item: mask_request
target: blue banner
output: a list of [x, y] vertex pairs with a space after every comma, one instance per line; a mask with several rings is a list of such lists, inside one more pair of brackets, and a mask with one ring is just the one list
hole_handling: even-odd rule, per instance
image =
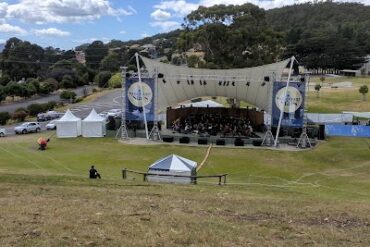
[[326, 124], [325, 127], [325, 131], [326, 135], [331, 136], [336, 136], [355, 137], [370, 137], [370, 126], [360, 125], [350, 125], [330, 124]]
[[[305, 87], [305, 83], [299, 82], [290, 82], [289, 85], [288, 90], [286, 91], [286, 82], [274, 82], [273, 88], [272, 101], [272, 125], [277, 126], [279, 122], [280, 114], [281, 110], [284, 109], [282, 121], [281, 126], [295, 127], [298, 128], [303, 126], [304, 114], [304, 107]], [[287, 92], [286, 95], [285, 102], [284, 101], [285, 92]]]
[[125, 85], [126, 97], [126, 110], [125, 112], [126, 116], [126, 120], [136, 120], [143, 121], [144, 118], [142, 105], [143, 103], [146, 115], [147, 121], [154, 121], [155, 116], [154, 101], [154, 78], [142, 78], [142, 82], [140, 85], [138, 78], [128, 78]]

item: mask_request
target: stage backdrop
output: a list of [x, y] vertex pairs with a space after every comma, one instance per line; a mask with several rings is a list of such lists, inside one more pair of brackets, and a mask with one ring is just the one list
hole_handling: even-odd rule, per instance
[[280, 115], [280, 111], [284, 108], [283, 116], [281, 124], [282, 126], [297, 127], [303, 127], [304, 109], [304, 102], [305, 88], [305, 84], [301, 82], [290, 82], [285, 102], [284, 101], [284, 97], [286, 86], [286, 82], [274, 82], [273, 88], [272, 111], [272, 125], [277, 126], [279, 121]]
[[[126, 94], [126, 120], [144, 120], [142, 105], [141, 100], [141, 89], [140, 84], [138, 78], [127, 78], [125, 86]], [[155, 116], [154, 111], [155, 113], [154, 106], [154, 78], [142, 78], [142, 82], [143, 96], [144, 97], [143, 102], [146, 114], [147, 121], [154, 121]]]

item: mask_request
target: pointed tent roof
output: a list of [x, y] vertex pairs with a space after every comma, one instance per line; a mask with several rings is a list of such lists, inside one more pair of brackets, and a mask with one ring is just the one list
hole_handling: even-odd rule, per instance
[[60, 122], [73, 122], [80, 121], [81, 119], [77, 117], [68, 109], [64, 115], [57, 121]]
[[149, 170], [174, 171], [190, 171], [196, 168], [197, 164], [196, 162], [177, 155], [173, 154], [158, 160], [152, 164], [149, 168]]
[[104, 122], [105, 120], [105, 118], [104, 118], [97, 114], [98, 113], [94, 110], [96, 109], [92, 109], [90, 113], [83, 121], [86, 122]]

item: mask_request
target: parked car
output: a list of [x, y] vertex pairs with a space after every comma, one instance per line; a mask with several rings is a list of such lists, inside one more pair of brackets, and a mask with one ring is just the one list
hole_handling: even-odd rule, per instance
[[49, 111], [44, 113], [39, 113], [37, 116], [37, 121], [41, 122], [42, 121], [47, 121], [61, 117], [64, 114], [59, 112], [53, 111]]
[[46, 125], [46, 129], [49, 130], [56, 130], [56, 124], [57, 120], [53, 120], [51, 121]]
[[110, 117], [111, 116], [115, 118], [120, 118], [122, 115], [122, 110], [120, 109], [112, 109], [107, 112], [107, 117]]
[[24, 134], [32, 132], [40, 132], [41, 128], [39, 123], [37, 122], [26, 122], [20, 125], [15, 127], [14, 130], [16, 134]]
[[0, 137], [5, 137], [6, 136], [6, 132], [5, 128], [0, 128]]

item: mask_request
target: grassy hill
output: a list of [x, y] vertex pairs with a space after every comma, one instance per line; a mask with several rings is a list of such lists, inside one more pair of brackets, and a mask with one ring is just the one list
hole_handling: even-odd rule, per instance
[[[2, 246], [78, 246], [122, 246], [246, 246], [298, 246], [304, 245], [343, 246], [369, 246], [368, 230], [370, 220], [368, 212], [370, 200], [369, 159], [368, 139], [354, 138], [330, 138], [312, 150], [287, 152], [274, 150], [219, 148], [213, 148], [209, 158], [199, 174], [229, 173], [227, 186], [219, 186], [211, 179], [188, 186], [144, 183], [141, 176], [130, 175], [128, 180], [121, 180], [121, 168], [145, 171], [150, 163], [168, 154], [175, 153], [200, 162], [207, 149], [200, 147], [157, 145], [138, 145], [123, 144], [112, 138], [94, 139], [51, 139], [48, 151], [42, 152], [37, 150], [37, 134], [0, 139], [0, 209], [1, 213], [0, 240]], [[93, 181], [87, 180], [87, 172], [91, 164], [95, 164], [104, 179]]]

